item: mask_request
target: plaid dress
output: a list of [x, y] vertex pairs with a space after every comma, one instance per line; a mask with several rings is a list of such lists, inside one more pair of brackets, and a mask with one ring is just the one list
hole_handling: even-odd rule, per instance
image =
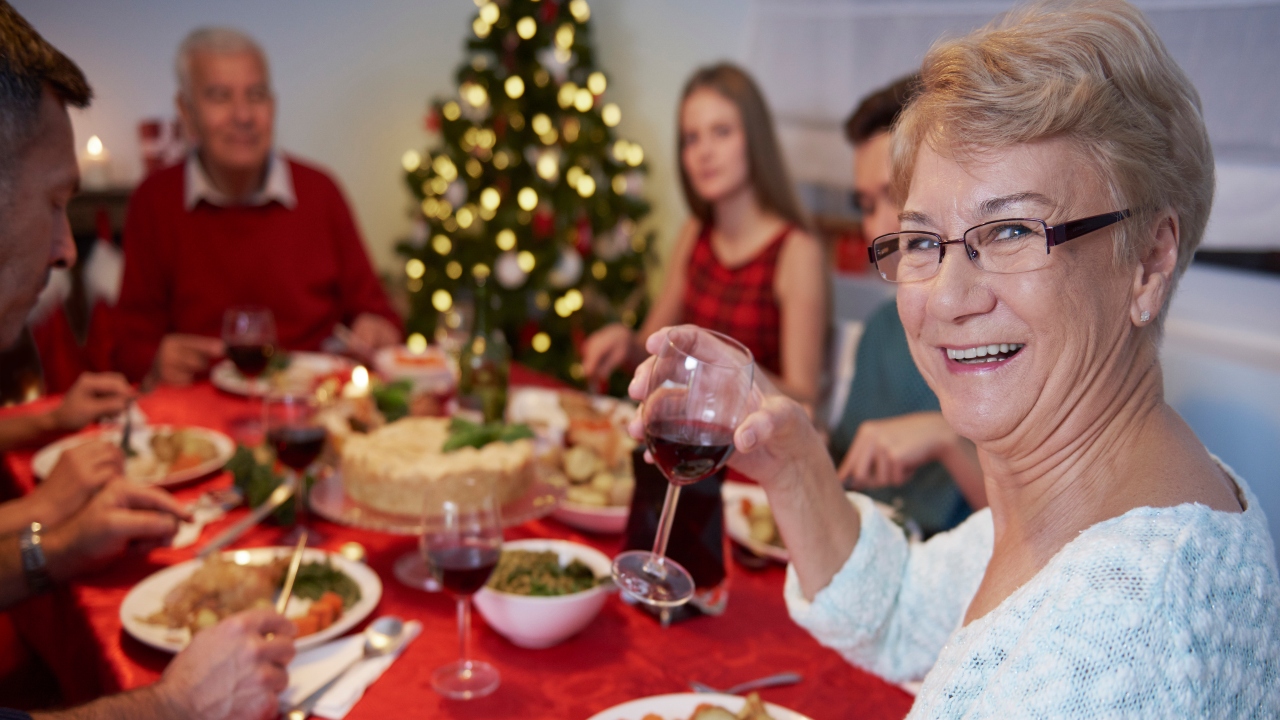
[[720, 332], [741, 342], [751, 350], [758, 366], [776, 375], [780, 375], [780, 309], [774, 291], [774, 281], [783, 242], [793, 228], [787, 226], [755, 257], [743, 265], [731, 268], [720, 263], [712, 250], [711, 239], [712, 227], [704, 227], [698, 238], [689, 263], [687, 284], [683, 302], [683, 322]]

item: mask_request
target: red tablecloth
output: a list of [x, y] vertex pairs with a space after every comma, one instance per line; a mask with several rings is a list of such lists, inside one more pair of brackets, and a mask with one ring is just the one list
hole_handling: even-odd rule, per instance
[[[778, 671], [798, 671], [805, 677], [800, 685], [763, 691], [766, 699], [816, 718], [903, 718], [912, 698], [900, 689], [847, 665], [836, 653], [822, 647], [788, 619], [781, 593], [784, 575], [780, 565], [754, 572], [735, 565], [730, 570], [730, 599], [724, 616], [698, 618], [662, 630], [654, 619], [612, 596], [590, 627], [559, 646], [541, 650], [519, 649], [487, 627], [477, 612], [473, 626], [473, 655], [494, 664], [502, 674], [501, 688], [487, 698], [465, 702], [444, 700], [430, 688], [430, 672], [457, 657], [455, 604], [448, 596], [409, 589], [395, 580], [391, 569], [396, 558], [415, 547], [415, 539], [353, 529], [315, 520], [330, 549], [352, 539], [367, 547], [369, 564], [384, 581], [384, 594], [374, 615], [391, 614], [422, 621], [425, 631], [369, 691], [348, 717], [357, 720], [399, 717], [410, 707], [418, 718], [585, 718], [610, 706], [643, 696], [687, 691], [690, 679], [720, 687]], [[158, 678], [170, 656], [142, 645], [123, 632], [117, 611], [130, 588], [149, 574], [194, 556], [191, 548], [158, 550], [145, 557], [130, 557], [54, 593], [27, 601], [13, 611], [18, 628], [57, 673], [69, 702], [79, 702], [102, 693], [146, 685]], [[204, 384], [185, 389], [161, 388], [139, 401], [152, 422], [196, 425], [225, 430], [232, 419], [246, 414], [253, 406]], [[620, 537], [583, 534], [548, 518], [510, 529], [507, 538], [552, 537], [584, 542], [612, 555], [619, 550]], [[7, 465], [20, 492], [31, 488], [30, 452], [8, 454]], [[277, 544], [284, 530], [264, 524], [242, 538], [236, 548]], [[226, 472], [174, 491], [188, 501], [203, 491], [231, 483]], [[206, 529], [202, 543], [245, 512], [239, 511]], [[513, 370], [513, 383], [541, 384], [538, 376]]]

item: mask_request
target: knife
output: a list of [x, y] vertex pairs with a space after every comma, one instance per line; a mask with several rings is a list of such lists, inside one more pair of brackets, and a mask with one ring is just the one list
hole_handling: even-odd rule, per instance
[[197, 553], [197, 557], [204, 557], [223, 548], [236, 540], [248, 530], [261, 521], [290, 498], [293, 494], [295, 489], [292, 483], [281, 483], [265, 501], [250, 513], [207, 544]]

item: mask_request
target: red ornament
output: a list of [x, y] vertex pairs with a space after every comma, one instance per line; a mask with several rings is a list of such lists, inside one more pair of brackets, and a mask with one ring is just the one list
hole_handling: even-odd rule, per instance
[[554, 214], [547, 208], [541, 206], [536, 209], [532, 218], [531, 227], [533, 235], [536, 239], [544, 239], [551, 236], [554, 230]]
[[590, 254], [593, 241], [593, 234], [591, 225], [589, 220], [585, 215], [579, 218], [577, 226], [577, 240], [576, 247], [580, 254], [587, 256]]
[[542, 13], [542, 21], [545, 23], [551, 23], [556, 19], [559, 9], [559, 3], [549, 0], [545, 1], [547, 2], [543, 2]]
[[522, 326], [518, 332], [518, 347], [531, 347], [533, 338], [540, 330], [539, 326], [534, 320], [530, 320]]
[[504, 137], [507, 126], [506, 115], [499, 113], [495, 115], [493, 122], [493, 130], [497, 141], [501, 142]]
[[438, 133], [441, 128], [441, 121], [439, 111], [433, 107], [427, 114], [425, 118], [425, 127], [429, 132]]

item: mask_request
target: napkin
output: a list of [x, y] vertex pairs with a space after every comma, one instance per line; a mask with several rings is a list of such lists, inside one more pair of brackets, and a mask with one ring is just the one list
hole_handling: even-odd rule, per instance
[[[279, 697], [280, 710], [283, 714], [321, 687], [351, 662], [362, 656], [364, 643], [364, 634], [356, 634], [298, 653], [288, 667], [289, 686]], [[395, 653], [362, 661], [353, 667], [332, 687], [321, 698], [312, 711], [312, 715], [331, 720], [342, 720], [351, 710], [369, 685], [375, 682], [422, 630], [422, 624], [416, 620], [405, 623], [405, 641]]]

